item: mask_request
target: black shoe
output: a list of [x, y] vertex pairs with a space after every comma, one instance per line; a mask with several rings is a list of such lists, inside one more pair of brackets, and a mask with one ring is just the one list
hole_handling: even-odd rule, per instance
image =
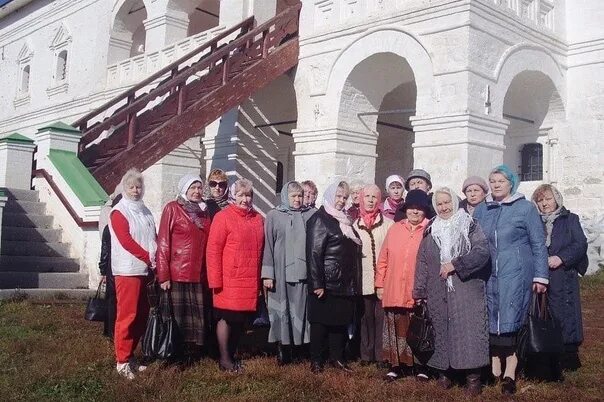
[[277, 361], [279, 366], [283, 366], [292, 363], [293, 358], [292, 357], [292, 350], [291, 346], [278, 344], [277, 349]]
[[501, 391], [503, 395], [512, 395], [516, 393], [516, 382], [515, 380], [510, 378], [511, 377], [504, 377], [501, 383]]
[[314, 374], [318, 374], [322, 372], [323, 372], [324, 368], [322, 363], [318, 361], [312, 361], [310, 367], [311, 372]]
[[465, 393], [472, 397], [480, 395], [482, 391], [482, 387], [480, 375], [481, 374], [473, 373], [466, 376], [466, 384]]
[[330, 362], [330, 366], [339, 370], [341, 370], [348, 373], [352, 373], [353, 371], [347, 364], [341, 361], [337, 360], [336, 361], [332, 361]]
[[392, 369], [383, 377], [384, 381], [389, 382], [393, 382], [399, 379], [400, 378], [400, 374], [397, 370], [393, 369]]
[[437, 384], [442, 388], [446, 390], [451, 388], [453, 384], [451, 379], [444, 374], [445, 373], [440, 373], [438, 378], [437, 380]]

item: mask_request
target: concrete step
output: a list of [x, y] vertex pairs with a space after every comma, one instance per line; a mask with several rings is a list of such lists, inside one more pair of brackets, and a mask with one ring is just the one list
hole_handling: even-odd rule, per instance
[[6, 241], [2, 239], [1, 248], [1, 255], [25, 256], [37, 256], [60, 257], [70, 257], [70, 246], [68, 243], [50, 242], [17, 241]]
[[26, 190], [16, 189], [4, 188], [3, 191], [8, 196], [9, 200], [14, 199], [25, 201], [39, 202], [38, 191], [32, 190]]
[[52, 272], [48, 273], [44, 272], [40, 273], [36, 272], [13, 272], [0, 272], [0, 289], [13, 289], [17, 288], [22, 289], [30, 288], [63, 289], [77, 289], [88, 288], [88, 275], [81, 273], [66, 273]]
[[7, 212], [3, 212], [3, 219], [2, 223], [3, 227], [24, 227], [35, 228], [35, 227], [48, 229], [52, 228], [53, 217], [51, 216], [32, 214], [16, 214]]
[[77, 259], [61, 257], [46, 257], [24, 256], [18, 256], [2, 255], [0, 258], [0, 272], [79, 272], [79, 263]]
[[49, 242], [61, 242], [61, 229], [53, 229], [31, 228], [27, 227], [23, 228], [19, 227], [4, 227], [2, 230], [2, 240], [9, 241], [33, 241], [38, 242], [42, 241]]
[[39, 300], [51, 302], [56, 301], [67, 301], [71, 300], [76, 301], [83, 301], [95, 295], [97, 289], [0, 289], [0, 300], [22, 300], [24, 299]]
[[46, 207], [45, 203], [39, 202], [30, 201], [14, 200], [9, 200], [6, 205], [4, 211], [11, 213], [28, 213], [40, 215], [44, 215]]

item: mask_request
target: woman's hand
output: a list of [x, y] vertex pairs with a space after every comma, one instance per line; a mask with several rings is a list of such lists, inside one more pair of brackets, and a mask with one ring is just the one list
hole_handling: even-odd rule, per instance
[[439, 274], [442, 279], [445, 279], [455, 271], [455, 269], [452, 263], [448, 262], [449, 263], [445, 263], [441, 264], [441, 268]]
[[563, 262], [560, 257], [556, 256], [552, 256], [548, 257], [548, 265], [550, 269], [556, 269], [560, 267], [563, 263]]
[[312, 292], [319, 298], [322, 298], [324, 294], [324, 289], [322, 288], [318, 288], [320, 289], [316, 289]]
[[272, 279], [263, 279], [263, 286], [267, 289], [272, 289], [273, 287], [273, 283], [274, 283]]
[[168, 281], [163, 282], [160, 284], [160, 288], [165, 291], [169, 290], [171, 287], [171, 283], [168, 279]]
[[376, 295], [379, 300], [382, 300], [383, 296], [384, 289], [382, 288], [376, 288]]
[[536, 282], [534, 282], [532, 287], [533, 291], [534, 292], [539, 294], [544, 293], [547, 291], [547, 286], [543, 284]]

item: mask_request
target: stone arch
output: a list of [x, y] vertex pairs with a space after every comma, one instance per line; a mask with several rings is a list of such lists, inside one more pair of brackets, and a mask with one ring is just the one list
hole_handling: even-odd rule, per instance
[[119, 0], [114, 3], [112, 11], [111, 27], [108, 54], [108, 64], [112, 64], [144, 52], [145, 39], [146, 35], [145, 28], [143, 23], [147, 16], [147, 4], [142, 0]]
[[[354, 69], [364, 61], [377, 54], [390, 54], [404, 60], [413, 73], [417, 88], [417, 114], [426, 114], [429, 109], [433, 82], [433, 67], [431, 58], [427, 50], [415, 35], [397, 27], [384, 27], [371, 30], [342, 49], [338, 55], [330, 71], [326, 92], [327, 101], [332, 104], [341, 104], [342, 96], [346, 82]], [[337, 116], [332, 116], [334, 124], [346, 118], [338, 112]], [[374, 107], [379, 109], [379, 103]]]
[[496, 82], [491, 102], [493, 109], [492, 114], [497, 117], [502, 116], [505, 97], [515, 77], [522, 73], [531, 71], [541, 73], [548, 77], [556, 89], [556, 91], [563, 105], [566, 105], [565, 71], [555, 58], [551, 52], [541, 46], [522, 43], [509, 48], [502, 56], [493, 73], [493, 81]]
[[167, 7], [171, 10], [175, 10], [183, 13], [188, 16], [188, 36], [191, 36], [215, 27], [219, 25], [220, 4], [220, 0], [169, 0]]

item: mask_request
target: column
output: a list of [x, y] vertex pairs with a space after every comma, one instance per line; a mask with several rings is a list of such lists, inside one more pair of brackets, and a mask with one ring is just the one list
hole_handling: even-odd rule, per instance
[[31, 189], [31, 182], [33, 153], [35, 148], [34, 141], [17, 133], [16, 133], [0, 139], [0, 188], [4, 188], [23, 189], [27, 190]]
[[499, 119], [489, 116], [470, 113], [461, 113], [433, 116], [415, 116], [410, 119], [415, 133], [414, 154], [414, 167], [424, 169], [431, 174], [434, 186], [448, 186], [460, 194], [463, 181], [470, 175], [487, 176], [492, 167], [502, 163], [505, 148], [504, 137], [509, 122], [503, 119]]
[[189, 19], [187, 14], [180, 11], [167, 9], [163, 14], [149, 17], [143, 22], [146, 30], [145, 47], [145, 52], [148, 53], [160, 50], [166, 46], [171, 44], [188, 36], [188, 31]]
[[35, 140], [38, 148], [36, 154], [36, 165], [38, 169], [48, 169], [50, 162], [48, 158], [51, 150], [64, 151], [75, 153], [78, 151], [78, 145], [81, 138], [81, 132], [73, 127], [61, 122], [57, 122], [41, 128], [35, 136]]
[[246, 18], [253, 15], [259, 25], [275, 16], [276, 10], [276, 0], [232, 0], [220, 2], [220, 20], [219, 24], [228, 27], [232, 26], [240, 22]]

